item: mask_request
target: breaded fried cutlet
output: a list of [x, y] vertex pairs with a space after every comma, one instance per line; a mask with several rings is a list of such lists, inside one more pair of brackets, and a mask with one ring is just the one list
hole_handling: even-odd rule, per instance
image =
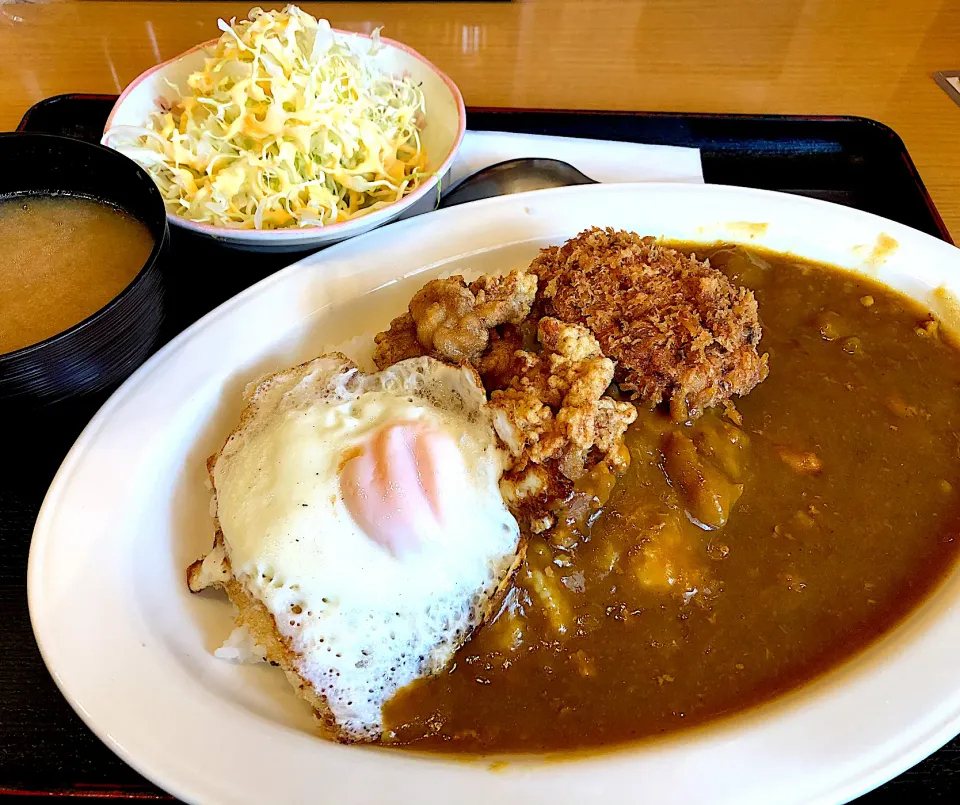
[[687, 420], [735, 395], [744, 396], [768, 375], [767, 357], [756, 350], [762, 334], [754, 293], [731, 282], [723, 273], [704, 262], [657, 243], [656, 238], [610, 229], [592, 228], [562, 246], [543, 249], [529, 269], [540, 278], [535, 312], [589, 327], [606, 355], [617, 362], [615, 377], [622, 392], [651, 406], [667, 401], [674, 419]]

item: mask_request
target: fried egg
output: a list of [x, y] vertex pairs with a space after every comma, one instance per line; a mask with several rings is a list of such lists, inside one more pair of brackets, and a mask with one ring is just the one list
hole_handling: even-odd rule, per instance
[[[240, 424], [208, 464], [214, 489], [218, 536], [214, 552], [188, 574], [192, 590], [211, 584], [225, 587], [238, 608], [238, 623], [248, 625], [269, 659], [282, 665], [291, 679], [322, 716], [334, 737], [346, 740], [376, 740], [382, 737], [381, 706], [402, 686], [441, 669], [487, 615], [520, 559], [520, 531], [498, 491], [504, 456], [497, 442], [482, 385], [473, 368], [452, 366], [428, 357], [409, 359], [376, 374], [365, 375], [346, 357], [335, 353], [267, 377], [248, 388]], [[264, 611], [272, 620], [276, 635], [263, 635], [265, 622]]]

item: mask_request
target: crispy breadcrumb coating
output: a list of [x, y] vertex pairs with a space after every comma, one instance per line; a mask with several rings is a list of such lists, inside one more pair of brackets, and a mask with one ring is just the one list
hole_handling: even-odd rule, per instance
[[597, 339], [604, 354], [617, 362], [616, 378], [622, 391], [651, 406], [668, 400], [674, 419], [696, 418], [705, 408], [722, 403], [734, 395], [744, 395], [768, 375], [767, 357], [756, 352], [761, 335], [756, 299], [751, 291], [734, 285], [724, 274], [707, 263], [658, 244], [654, 238], [611, 229], [592, 228], [562, 246], [543, 249], [530, 268], [540, 279], [537, 303], [538, 312], [588, 327]]

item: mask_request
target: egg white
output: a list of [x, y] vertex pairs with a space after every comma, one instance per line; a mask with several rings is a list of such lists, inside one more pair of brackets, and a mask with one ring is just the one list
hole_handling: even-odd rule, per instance
[[[482, 387], [472, 371], [425, 358], [410, 359], [374, 375], [361, 375], [348, 361], [326, 357], [304, 377], [274, 384], [228, 441], [213, 467], [217, 514], [234, 575], [268, 610], [299, 660], [297, 671], [328, 704], [338, 723], [353, 737], [377, 737], [382, 728], [381, 707], [400, 687], [443, 667], [483, 615], [484, 605], [513, 563], [519, 541], [519, 528], [502, 501], [498, 485], [503, 466]], [[395, 422], [420, 422], [442, 430], [454, 438], [466, 469], [466, 483], [459, 498], [463, 511], [443, 538], [426, 540], [420, 549], [395, 556], [362, 532], [349, 514], [340, 491], [339, 472], [344, 456], [384, 426]]]

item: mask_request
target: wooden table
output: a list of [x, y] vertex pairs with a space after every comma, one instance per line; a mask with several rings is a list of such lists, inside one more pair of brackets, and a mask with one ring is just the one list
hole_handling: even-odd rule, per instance
[[[457, 81], [469, 106], [860, 115], [886, 122], [902, 136], [946, 224], [960, 241], [960, 159], [957, 152], [960, 110], [932, 80], [935, 70], [960, 68], [960, 0], [930, 0], [924, 5], [863, 0], [614, 0], [519, 0], [509, 3], [306, 3], [303, 7], [345, 29], [367, 31], [382, 24], [387, 35], [411, 44]], [[0, 130], [13, 129], [29, 106], [49, 96], [66, 92], [117, 93], [141, 71], [217, 34], [216, 18], [247, 14], [247, 3], [161, 2], [0, 2]], [[960, 740], [864, 800], [871, 805], [906, 802], [956, 802], [960, 796]], [[49, 732], [49, 756], [64, 758], [63, 781], [82, 776], [88, 791], [107, 796], [113, 783], [136, 784], [136, 776], [89, 734], [79, 746], [65, 727], [61, 741], [54, 725]], [[12, 730], [31, 724], [36, 714], [29, 695], [22, 706], [3, 701], [4, 665], [36, 651], [34, 646], [4, 645], [0, 639], [0, 718]], [[20, 769], [32, 768], [27, 746], [22, 757], [7, 753], [7, 761]], [[25, 543], [6, 547], [0, 522], [0, 552], [18, 552], [25, 563]], [[36, 698], [53, 695], [48, 679], [36, 679]], [[0, 780], [0, 799], [16, 780]], [[139, 793], [147, 800], [160, 795], [149, 786]], [[63, 721], [73, 718], [62, 701]]]
[[[934, 71], [960, 67], [960, 1], [930, 0], [924, 3], [864, 0], [519, 0], [488, 3], [304, 3], [302, 7], [344, 29], [368, 31], [381, 24], [388, 36], [406, 42], [426, 55], [458, 83], [469, 106], [861, 115], [887, 123], [902, 136], [949, 230], [960, 240], [960, 110], [932, 80]], [[63, 92], [117, 93], [141, 71], [217, 34], [216, 18], [245, 15], [252, 3], [160, 2], [57, 2], [31, 4], [0, 0], [0, 130], [13, 129], [27, 107], [46, 97]]]

